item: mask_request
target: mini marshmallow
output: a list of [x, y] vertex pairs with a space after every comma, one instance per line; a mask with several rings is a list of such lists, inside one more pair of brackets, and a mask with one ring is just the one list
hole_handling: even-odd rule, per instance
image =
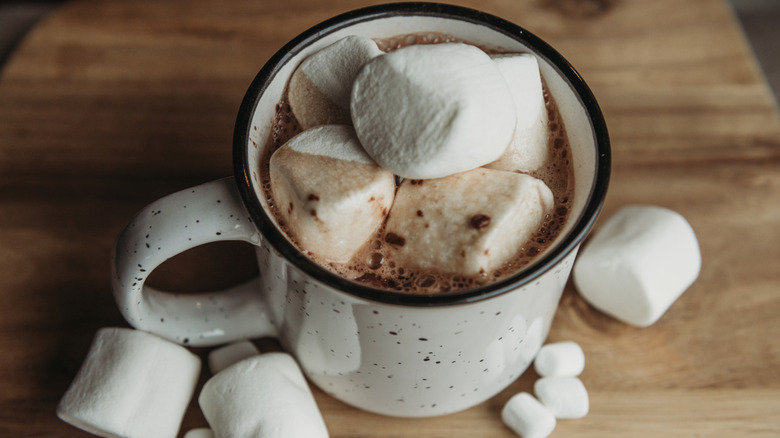
[[585, 417], [589, 410], [589, 399], [588, 394], [584, 385], [577, 377], [544, 377], [537, 380], [534, 385], [534, 391], [537, 397], [545, 407], [551, 411], [556, 418], [561, 419], [573, 419]]
[[420, 179], [437, 178], [472, 169], [494, 161], [502, 155], [511, 141], [516, 121], [516, 110], [507, 83], [495, 63], [481, 49], [465, 44], [442, 44], [409, 46], [372, 59], [358, 74], [352, 89], [351, 111], [352, 119], [358, 138], [370, 156], [381, 166], [402, 177]]
[[226, 368], [244, 359], [260, 354], [260, 352], [252, 342], [248, 341], [240, 341], [216, 349], [211, 351], [208, 356], [208, 360], [209, 368], [212, 374], [216, 374]]
[[556, 425], [556, 418], [549, 410], [530, 394], [523, 392], [515, 395], [507, 402], [502, 410], [501, 415], [503, 421], [510, 429], [523, 438], [545, 438], [551, 434]]
[[546, 344], [541, 348], [534, 361], [534, 369], [542, 377], [556, 376], [560, 377], [564, 376], [575, 377], [581, 374], [584, 369], [585, 363], [585, 358], [583, 350], [577, 343], [570, 341]]
[[404, 180], [399, 188], [385, 228], [385, 239], [399, 265], [470, 275], [493, 271], [523, 250], [523, 246], [542, 224], [545, 216], [554, 205], [552, 192], [542, 181], [523, 174], [480, 168], [443, 178], [428, 180]]
[[655, 323], [696, 279], [701, 267], [701, 256], [697, 239], [689, 223], [679, 214], [666, 208], [639, 205], [625, 207], [616, 212], [594, 235], [580, 253], [573, 270], [574, 282], [582, 297], [594, 307], [624, 322], [640, 327], [645, 327]]
[[196, 429], [191, 429], [185, 434], [183, 438], [216, 438], [212, 430], [207, 428], [198, 428]]
[[215, 435], [221, 438], [236, 438], [251, 437], [276, 438], [303, 437], [311, 438], [328, 437], [327, 429], [310, 390], [296, 362], [290, 355], [283, 353], [267, 353], [243, 360], [215, 375], [205, 383], [198, 400], [204, 415]]
[[368, 38], [355, 36], [348, 36], [316, 52], [304, 60], [291, 77], [288, 96], [290, 106], [296, 118], [304, 129], [327, 124], [351, 124], [349, 109], [350, 93], [353, 82], [360, 68], [371, 59], [383, 53], [374, 41]]
[[506, 54], [491, 56], [507, 82], [517, 111], [516, 126], [513, 138], [509, 146], [499, 159], [486, 165], [486, 167], [500, 170], [530, 172], [538, 169], [544, 165], [549, 156], [548, 143], [548, 115], [544, 97], [541, 77], [536, 57], [531, 54]]
[[183, 347], [146, 332], [121, 328], [103, 328], [97, 332], [89, 352], [75, 379], [58, 405], [57, 414], [62, 420], [95, 435], [103, 437], [152, 438], [173, 438], [177, 435], [181, 422], [198, 380], [201, 366], [200, 359]]
[[278, 210], [284, 221], [289, 232], [304, 249], [331, 262], [347, 262], [357, 250], [373, 235], [383, 221], [393, 201], [395, 190], [395, 180], [392, 174], [379, 166], [363, 151], [352, 128], [345, 125], [326, 125], [302, 132], [291, 139], [274, 153], [270, 160], [270, 174], [271, 186]]

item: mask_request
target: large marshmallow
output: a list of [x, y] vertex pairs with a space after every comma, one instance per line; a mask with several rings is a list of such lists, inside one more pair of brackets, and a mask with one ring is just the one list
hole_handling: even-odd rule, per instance
[[584, 299], [596, 308], [624, 322], [641, 327], [649, 326], [658, 320], [679, 297], [697, 279], [701, 266], [701, 254], [695, 234], [689, 223], [678, 213], [662, 207], [640, 205], [625, 207], [616, 212], [594, 235], [580, 253], [573, 270], [574, 283]]
[[516, 111], [506, 80], [490, 57], [474, 46], [453, 43], [445, 44], [409, 46], [373, 59], [359, 72], [352, 89], [351, 114], [358, 137], [366, 150], [376, 162], [399, 176], [419, 179], [438, 178], [478, 167], [498, 159], [508, 147], [515, 129]]
[[557, 419], [573, 419], [585, 417], [589, 410], [589, 399], [587, 391], [583, 383], [576, 377], [545, 377], [537, 380], [534, 385], [534, 392], [543, 405], [553, 413]]
[[399, 188], [385, 228], [385, 237], [399, 265], [470, 275], [489, 272], [501, 266], [518, 253], [526, 242], [539, 228], [554, 204], [552, 192], [542, 181], [523, 174], [480, 168], [443, 178], [428, 180], [404, 180]]
[[506, 403], [501, 413], [501, 418], [506, 425], [517, 434], [523, 438], [546, 438], [551, 434], [555, 427], [557, 422], [555, 417], [552, 412], [539, 402], [538, 400], [528, 393], [523, 392], [515, 395]]
[[371, 59], [383, 53], [374, 41], [368, 38], [355, 36], [348, 36], [316, 52], [304, 60], [294, 73], [290, 80], [288, 97], [291, 108], [296, 118], [304, 129], [326, 124], [351, 124], [349, 109], [350, 93], [355, 77], [360, 69]]
[[260, 354], [256, 346], [251, 341], [239, 341], [213, 350], [209, 353], [208, 358], [209, 369], [212, 374], [216, 374], [226, 368], [244, 359]]
[[183, 347], [146, 332], [121, 328], [104, 328], [97, 332], [89, 352], [76, 377], [59, 404], [56, 414], [63, 420], [83, 430], [102, 437], [153, 438], [173, 438], [177, 435], [183, 416], [195, 390], [201, 367], [200, 359]]
[[199, 403], [205, 417], [215, 435], [221, 438], [249, 438], [253, 437], [274, 438], [304, 437], [309, 438], [327, 438], [328, 434], [324, 421], [306, 382], [296, 362], [290, 355], [283, 353], [266, 353], [239, 362], [217, 374], [206, 382], [199, 396]]
[[580, 375], [584, 369], [585, 363], [585, 356], [581, 347], [576, 343], [572, 341], [564, 341], [544, 345], [539, 351], [534, 361], [534, 367], [536, 372], [543, 377], [555, 376], [562, 377], [564, 376], [575, 377]]
[[505, 54], [491, 56], [506, 80], [508, 84], [517, 112], [516, 126], [513, 138], [508, 148], [499, 159], [487, 165], [486, 167], [502, 170], [530, 172], [541, 168], [546, 162], [549, 156], [548, 143], [548, 115], [543, 92], [542, 81], [536, 57], [531, 54]]
[[393, 201], [395, 190], [395, 180], [392, 174], [379, 166], [363, 151], [351, 127], [344, 125], [327, 125], [305, 131], [294, 137], [274, 153], [270, 161], [271, 186], [277, 207], [290, 233], [308, 251], [331, 262], [347, 262], [352, 256], [375, 232], [381, 224]]

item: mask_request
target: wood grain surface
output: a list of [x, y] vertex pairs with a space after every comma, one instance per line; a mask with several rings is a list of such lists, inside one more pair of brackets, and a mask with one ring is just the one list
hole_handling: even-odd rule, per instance
[[[589, 307], [568, 284], [549, 340], [574, 340], [583, 346], [588, 362], [581, 378], [591, 394], [591, 413], [582, 420], [560, 420], [552, 437], [778, 437], [780, 433], [780, 128], [777, 108], [731, 11], [721, 0], [634, 0], [489, 0], [453, 2], [483, 10], [522, 25], [557, 48], [583, 75], [602, 105], [613, 142], [613, 178], [601, 222], [621, 206], [640, 203], [666, 206], [685, 215], [698, 235], [704, 263], [698, 280], [655, 325], [640, 330], [620, 323]], [[265, 61], [289, 39], [325, 18], [371, 3], [356, 0], [210, 1], [159, 0], [116, 2], [86, 1], [68, 2], [45, 19], [26, 38], [0, 72], [0, 437], [84, 437], [89, 435], [57, 419], [54, 408], [78, 370], [97, 328], [126, 325], [112, 301], [109, 279], [109, 254], [115, 236], [139, 208], [167, 193], [231, 174], [231, 143], [234, 118], [246, 87]], [[499, 419], [500, 409], [512, 394], [531, 390], [535, 376], [531, 370], [498, 396], [467, 411], [438, 418], [409, 420], [383, 417], [355, 410], [313, 389], [332, 437], [513, 437]], [[253, 275], [248, 248], [212, 245], [177, 258], [155, 272], [154, 283], [183, 291], [207, 288]], [[182, 431], [207, 424], [194, 401], [183, 422]], [[260, 340], [263, 347], [272, 348], [272, 341]]]

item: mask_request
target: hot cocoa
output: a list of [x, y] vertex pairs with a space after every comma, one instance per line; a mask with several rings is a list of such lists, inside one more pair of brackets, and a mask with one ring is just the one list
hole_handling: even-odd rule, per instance
[[[269, 163], [274, 152], [303, 130], [290, 106], [287, 92], [277, 106], [271, 138], [259, 165], [264, 192], [277, 222], [288, 237], [300, 250], [321, 266], [347, 279], [388, 290], [417, 294], [445, 293], [484, 285], [516, 273], [530, 263], [553, 242], [568, 218], [573, 192], [573, 173], [567, 136], [556, 105], [544, 86], [542, 77], [542, 84], [547, 136], [546, 158], [541, 166], [521, 172], [542, 181], [551, 194], [552, 202], [536, 202], [545, 206], [538, 222], [542, 224], [514, 247], [513, 254], [499, 265], [459, 263], [456, 259], [472, 257], [463, 250], [455, 252], [422, 256], [429, 249], [424, 245], [413, 246], [419, 237], [407, 232], [403, 235], [388, 228], [387, 216], [374, 234], [345, 261], [332, 261], [302, 244], [286, 223], [284, 208], [291, 208], [289, 202], [282, 205], [272, 187]], [[454, 229], [448, 228], [442, 237], [481, 233], [490, 229], [490, 224], [511, 218], [523, 212], [495, 210], [495, 201], [478, 196], [481, 189], [487, 197], [490, 187], [482, 186], [482, 181], [468, 172], [501, 176], [503, 166], [487, 166], [501, 170], [479, 169], [448, 177], [462, 180], [468, 173], [470, 187], [457, 189], [471, 192], [472, 200], [456, 213], [466, 215], [456, 220]], [[376, 41], [377, 46], [384, 52], [391, 52], [408, 45], [457, 42], [452, 36], [436, 33], [418, 33]], [[436, 183], [436, 179], [406, 179], [396, 176], [396, 187], [404, 185], [409, 189], [418, 189], [427, 184], [426, 188]], [[420, 229], [424, 229], [436, 211], [419, 208], [411, 214], [421, 221]], [[407, 254], [401, 257], [400, 248], [419, 250], [420, 258]], [[470, 244], [469, 251], [476, 247], [487, 256], [489, 247]], [[488, 48], [480, 48], [494, 57], [501, 51]], [[442, 263], [418, 263], [418, 259], [438, 260]], [[483, 210], [476, 206], [481, 199], [485, 200]], [[307, 196], [319, 197], [313, 190]], [[392, 207], [388, 216], [393, 215]]]

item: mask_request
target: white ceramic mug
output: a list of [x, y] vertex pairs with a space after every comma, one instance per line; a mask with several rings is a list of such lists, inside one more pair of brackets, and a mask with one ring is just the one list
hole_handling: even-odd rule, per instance
[[[593, 96], [577, 72], [551, 47], [524, 29], [496, 17], [473, 10], [448, 5], [411, 3], [374, 6], [344, 14], [317, 25], [294, 39], [271, 58], [254, 79], [239, 110], [234, 135], [234, 176], [187, 189], [156, 201], [137, 214], [118, 238], [113, 263], [113, 288], [118, 307], [131, 325], [186, 345], [209, 346], [240, 339], [271, 336], [278, 338], [284, 349], [294, 355], [309, 379], [330, 395], [359, 408], [387, 415], [413, 417], [441, 415], [461, 410], [483, 402], [509, 385], [527, 368], [546, 337], [578, 247], [596, 219], [606, 193], [609, 174], [609, 144], [605, 122]], [[548, 87], [557, 102], [568, 133], [572, 149], [576, 185], [570, 218], [556, 242], [523, 271], [490, 285], [464, 291], [434, 295], [415, 295], [379, 290], [338, 277], [313, 263], [290, 243], [269, 214], [256, 169], [270, 133], [274, 111], [292, 71], [307, 55], [349, 34], [378, 38], [423, 31], [444, 32], [478, 45], [536, 54]], [[255, 245], [260, 277], [229, 290], [195, 295], [170, 294], [144, 286], [145, 278], [163, 261], [197, 245], [224, 240], [246, 241]]]

